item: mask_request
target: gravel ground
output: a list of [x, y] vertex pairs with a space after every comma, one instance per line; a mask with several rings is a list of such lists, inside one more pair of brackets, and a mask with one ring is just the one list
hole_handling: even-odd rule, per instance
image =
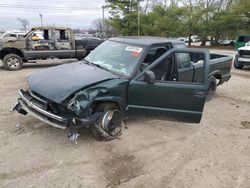
[[[26, 88], [26, 77], [33, 72], [52, 65], [47, 62], [43, 62], [35, 65], [27, 65], [21, 70], [17, 72], [7, 72], [0, 66], [0, 153], [0, 187], [98, 187], [163, 187], [190, 187], [194, 188], [209, 187], [249, 187], [250, 181], [250, 67], [243, 70], [232, 70], [232, 77], [230, 81], [219, 87], [215, 98], [211, 101], [206, 103], [202, 120], [200, 124], [181, 123], [151, 119], [139, 118], [130, 119], [126, 121], [126, 128], [120, 139], [107, 142], [100, 142], [95, 140], [88, 129], [81, 130], [77, 145], [67, 141], [67, 130], [60, 130], [47, 125], [29, 116], [25, 117], [18, 114], [9, 112], [9, 108], [16, 101], [18, 88]], [[234, 55], [234, 51], [216, 51], [211, 51]]]

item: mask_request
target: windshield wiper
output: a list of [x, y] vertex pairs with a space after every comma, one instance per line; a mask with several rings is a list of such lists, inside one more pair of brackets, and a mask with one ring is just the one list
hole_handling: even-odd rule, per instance
[[88, 61], [84, 59], [84, 60], [86, 63], [86, 64], [94, 66], [107, 71], [111, 72], [109, 69], [98, 64], [93, 63]]

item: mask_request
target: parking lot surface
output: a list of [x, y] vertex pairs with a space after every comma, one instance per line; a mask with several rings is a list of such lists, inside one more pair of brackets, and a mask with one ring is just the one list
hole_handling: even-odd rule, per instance
[[[217, 94], [213, 100], [206, 103], [201, 124], [195, 124], [183, 123], [141, 118], [126, 119], [124, 132], [121, 138], [108, 142], [101, 142], [94, 139], [88, 129], [81, 130], [77, 145], [67, 139], [68, 130], [63, 130], [52, 127], [29, 116], [25, 117], [19, 114], [9, 112], [10, 107], [14, 104], [17, 97], [18, 89], [27, 87], [26, 77], [34, 72], [53, 65], [48, 61], [44, 61], [37, 64], [26, 65], [22, 70], [14, 72], [5, 71], [0, 64], [0, 170], [0, 187], [101, 187], [165, 187], [190, 187], [194, 188], [207, 187], [249, 187], [250, 183], [250, 68], [239, 70], [232, 69], [232, 78], [226, 83], [218, 87]], [[210, 50], [218, 53], [234, 55], [233, 51]]]

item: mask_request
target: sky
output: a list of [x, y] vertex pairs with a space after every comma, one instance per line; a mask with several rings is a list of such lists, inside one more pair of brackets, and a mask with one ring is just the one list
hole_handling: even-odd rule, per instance
[[[44, 25], [48, 25], [65, 26], [73, 28], [87, 29], [91, 27], [92, 23], [94, 20], [102, 17], [102, 6], [105, 5], [105, 0], [8, 0], [0, 0], [0, 30], [12, 30], [21, 29], [22, 27], [20, 23], [16, 18], [28, 19], [30, 26], [37, 26], [41, 25], [39, 14], [42, 14], [43, 20]], [[105, 12], [105, 17], [108, 17], [108, 9]]]

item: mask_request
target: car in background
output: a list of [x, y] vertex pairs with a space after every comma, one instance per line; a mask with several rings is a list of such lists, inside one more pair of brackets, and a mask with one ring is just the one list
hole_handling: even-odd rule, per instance
[[235, 50], [238, 50], [238, 48], [243, 47], [246, 45], [246, 42], [247, 44], [250, 40], [250, 34], [248, 35], [242, 35], [237, 38], [235, 45]]
[[250, 65], [250, 41], [243, 47], [238, 48], [238, 53], [235, 55], [234, 66], [236, 69], [241, 69], [245, 66]]
[[86, 55], [87, 55], [99, 45], [105, 40], [102, 40], [102, 39], [95, 37], [81, 37], [75, 40], [77, 45], [79, 42], [79, 46], [80, 46], [86, 50]]
[[213, 41], [214, 42], [210, 44], [212, 45], [216, 45], [227, 46], [235, 46], [235, 40], [226, 39], [223, 39], [219, 40], [217, 42]]
[[[194, 35], [192, 35], [191, 38], [191, 42], [194, 43], [199, 42], [202, 40], [198, 37], [200, 36]], [[183, 41], [187, 43], [189, 42], [189, 37], [185, 37], [187, 38], [181, 38], [181, 41]], [[178, 39], [179, 39], [179, 38], [178, 37]]]
[[178, 37], [177, 40], [184, 42], [186, 42], [187, 38], [183, 37]]
[[1, 37], [0, 38], [4, 38], [11, 37], [20, 38], [24, 37], [25, 33], [23, 32], [12, 32], [6, 31], [8, 32], [3, 33]]

